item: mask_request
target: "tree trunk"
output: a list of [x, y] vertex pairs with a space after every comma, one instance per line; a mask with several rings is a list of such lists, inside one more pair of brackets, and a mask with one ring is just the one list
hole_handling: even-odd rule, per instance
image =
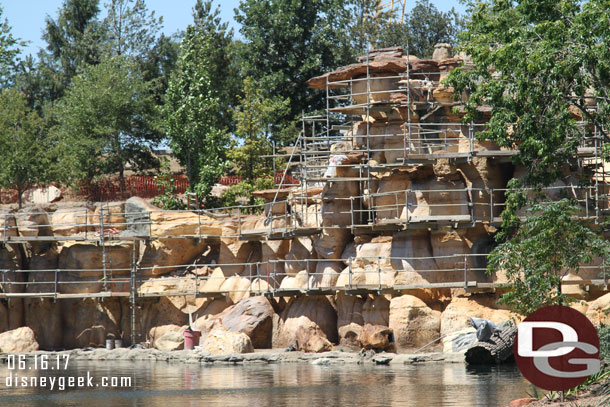
[[501, 331], [493, 334], [488, 341], [477, 341], [466, 351], [465, 358], [466, 362], [470, 364], [499, 364], [509, 361], [513, 355], [513, 349], [514, 339], [517, 331], [517, 327], [513, 325], [505, 325]]

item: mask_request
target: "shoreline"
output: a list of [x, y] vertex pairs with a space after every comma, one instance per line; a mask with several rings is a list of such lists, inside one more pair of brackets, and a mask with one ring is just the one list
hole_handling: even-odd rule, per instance
[[[63, 351], [39, 351], [14, 355], [24, 355], [26, 359], [48, 355], [56, 356], [68, 354], [71, 361], [99, 361], [108, 360], [115, 361], [119, 360], [128, 361], [149, 361], [173, 363], [200, 364], [208, 366], [215, 365], [273, 364], [286, 363], [304, 363], [324, 366], [349, 364], [354, 365], [401, 365], [425, 363], [465, 363], [464, 353], [430, 353], [402, 354], [382, 352], [376, 354], [372, 351], [364, 353], [358, 352], [346, 352], [337, 350], [320, 353], [308, 353], [297, 351], [288, 352], [279, 349], [257, 350], [252, 353], [213, 355], [205, 351], [197, 350], [162, 351], [157, 349], [123, 348], [108, 350], [101, 348], [89, 350], [78, 349]], [[10, 353], [0, 353], [0, 363], [7, 364]]]

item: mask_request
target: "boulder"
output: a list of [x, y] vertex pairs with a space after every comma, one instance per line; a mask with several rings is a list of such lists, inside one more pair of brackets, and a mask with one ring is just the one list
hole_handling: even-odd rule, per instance
[[155, 348], [160, 350], [167, 351], [182, 350], [184, 347], [184, 331], [187, 326], [167, 325], [154, 327], [150, 332], [151, 345]]
[[0, 352], [7, 353], [27, 353], [36, 351], [39, 349], [39, 345], [37, 341], [33, 330], [28, 327], [21, 327], [13, 330], [4, 332], [0, 334]]
[[296, 346], [297, 350], [305, 352], [317, 353], [331, 351], [333, 347], [332, 343], [329, 342], [324, 332], [317, 326], [302, 326], [297, 330], [296, 339]]
[[348, 229], [324, 228], [322, 232], [314, 237], [313, 240], [314, 248], [319, 258], [330, 259], [337, 259], [341, 258], [341, 255], [351, 237], [350, 231]]
[[[92, 224], [96, 233], [101, 233], [102, 221], [103, 223], [104, 231], [104, 235], [109, 236], [113, 236], [126, 229], [125, 204], [121, 202], [114, 202], [110, 203], [106, 203], [100, 204], [96, 207], [95, 212], [89, 223]], [[103, 218], [100, 217], [103, 212]]]
[[246, 298], [250, 295], [249, 291], [251, 284], [250, 280], [246, 278], [238, 276], [232, 276], [224, 280], [220, 288], [220, 292], [226, 293], [227, 297], [230, 298], [233, 303], [238, 303], [241, 299]]
[[222, 223], [210, 216], [187, 211], [165, 211], [149, 203], [143, 199], [138, 197], [131, 197], [125, 203], [125, 219], [127, 226], [122, 234], [126, 236], [147, 236], [156, 237], [179, 236], [220, 236], [222, 233]]
[[229, 307], [216, 316], [221, 320], [222, 325], [228, 330], [232, 332], [241, 332], [246, 334], [250, 339], [254, 348], [271, 348], [272, 342], [272, 320], [274, 312], [273, 308], [267, 299], [262, 296], [257, 296], [244, 299], [234, 305]]
[[361, 347], [368, 350], [371, 349], [378, 351], [389, 351], [394, 350], [392, 329], [386, 326], [378, 325], [365, 324], [358, 336], [357, 340]]
[[450, 44], [446, 43], [439, 43], [434, 45], [434, 51], [432, 57], [433, 60], [438, 61], [444, 60], [452, 57], [452, 54], [453, 48]]
[[348, 295], [340, 291], [336, 297], [337, 319], [337, 327], [340, 345], [351, 347], [357, 347], [359, 346], [357, 338], [361, 331], [364, 324], [364, 320], [362, 316], [362, 308], [365, 301], [358, 296]]
[[[440, 335], [441, 313], [431, 309], [420, 299], [414, 296], [408, 295], [393, 298], [390, 302], [389, 326], [393, 331], [397, 348], [413, 350], [418, 349], [434, 340], [438, 339]], [[438, 347], [438, 344], [428, 349], [429, 352]]]
[[277, 329], [274, 333], [273, 342], [273, 347], [285, 348], [296, 344], [297, 340], [297, 335], [300, 328], [319, 328], [330, 342], [336, 343], [338, 339], [337, 330], [337, 314], [326, 296], [305, 296], [303, 297], [292, 298], [283, 311], [280, 316]]
[[237, 332], [232, 332], [219, 325], [209, 333], [205, 340], [201, 343], [202, 350], [210, 353], [214, 355], [219, 355], [239, 353], [239, 354], [255, 352], [249, 337], [245, 333]]
[[27, 190], [23, 192], [22, 196], [23, 202], [27, 204], [42, 205], [58, 201], [62, 199], [62, 191], [58, 188], [51, 185], [47, 187], [42, 187], [32, 188]]
[[458, 331], [469, 326], [469, 318], [472, 317], [482, 318], [490, 320], [497, 325], [509, 320], [519, 318], [507, 310], [498, 308], [496, 304], [496, 298], [493, 296], [481, 294], [483, 295], [460, 296], [454, 297], [449, 304], [441, 314], [441, 324], [440, 335], [446, 335]]
[[610, 325], [610, 292], [590, 302], [587, 310], [585, 314], [590, 321], [598, 328], [601, 324]]

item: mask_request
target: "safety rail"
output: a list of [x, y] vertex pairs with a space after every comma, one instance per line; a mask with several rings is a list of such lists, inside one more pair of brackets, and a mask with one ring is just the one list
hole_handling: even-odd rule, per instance
[[[108, 269], [113, 277], [103, 278], [101, 269], [0, 270], [2, 292], [0, 298], [51, 298], [55, 299], [105, 297], [123, 297], [140, 298], [174, 296], [212, 297], [236, 294], [277, 296], [281, 297], [299, 294], [322, 294], [360, 291], [376, 293], [381, 291], [398, 292], [405, 290], [440, 288], [488, 289], [508, 286], [508, 282], [500, 275], [487, 274], [487, 253], [457, 253], [452, 255], [419, 257], [359, 256], [340, 259], [277, 259], [264, 262], [244, 263], [175, 265], [160, 267], [142, 267], [134, 264], [129, 268]], [[578, 272], [585, 278], [564, 280], [563, 285], [582, 285], [607, 286], [608, 279], [605, 260], [598, 258], [595, 264], [583, 264]], [[188, 275], [150, 277], [153, 268], [180, 270]], [[207, 268], [207, 274], [199, 275], [200, 271]], [[240, 272], [229, 272], [237, 267], [241, 268]]]

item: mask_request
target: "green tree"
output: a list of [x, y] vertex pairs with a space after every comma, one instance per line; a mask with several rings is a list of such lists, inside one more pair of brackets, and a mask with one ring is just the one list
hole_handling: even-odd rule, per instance
[[163, 126], [173, 152], [186, 168], [190, 184], [201, 198], [207, 198], [213, 186], [225, 170], [225, 152], [228, 142], [227, 132], [222, 128], [220, 121], [220, 105], [218, 93], [211, 80], [209, 56], [214, 45], [213, 38], [195, 24], [191, 24], [187, 28], [181, 47], [180, 55], [176, 68], [171, 76], [162, 111]]
[[[469, 2], [471, 17], [461, 38], [461, 48], [472, 60], [472, 64], [453, 70], [447, 82], [456, 89], [456, 96], [467, 95], [464, 101], [467, 112], [465, 120], [475, 120], [480, 117], [478, 108], [484, 105], [491, 107], [491, 117], [484, 132], [478, 134], [479, 138], [496, 141], [501, 147], [519, 148], [520, 153], [514, 160], [530, 169], [524, 182], [530, 184], [548, 184], [560, 177], [566, 165], [574, 164], [577, 148], [596, 128], [605, 140], [610, 141], [606, 132], [610, 118], [610, 10], [606, 0], [561, 0], [524, 0], [520, 1], [489, 0]], [[585, 125], [577, 124], [582, 119]]]
[[554, 202], [538, 203], [532, 206], [530, 214], [513, 237], [496, 247], [489, 257], [488, 272], [493, 273], [504, 271], [511, 286], [511, 290], [504, 294], [500, 301], [505, 304], [512, 310], [525, 316], [541, 307], [551, 305], [567, 304], [572, 300], [561, 292], [561, 279], [570, 271], [577, 273], [582, 265], [591, 263], [594, 259], [607, 257], [610, 253], [610, 243], [602, 237], [598, 230], [594, 230], [577, 217], [580, 208], [573, 202], [567, 199]]
[[58, 124], [55, 129], [59, 142], [59, 146], [63, 179], [70, 182], [84, 179], [91, 180], [100, 175], [117, 173], [122, 184], [126, 165], [130, 164], [135, 171], [155, 167], [157, 163], [152, 155], [150, 147], [160, 141], [160, 137], [152, 126], [155, 110], [152, 85], [144, 81], [136, 64], [123, 57], [114, 57], [94, 66], [88, 66], [74, 78], [65, 96], [58, 102], [55, 113]]
[[30, 72], [31, 76], [24, 76], [23, 81], [24, 90], [30, 97], [30, 105], [42, 105], [34, 99], [34, 97], [49, 100], [56, 100], [63, 95], [72, 78], [77, 74], [79, 68], [86, 64], [97, 64], [101, 58], [105, 35], [105, 31], [97, 18], [100, 12], [99, 5], [99, 0], [65, 0], [55, 20], [48, 16], [42, 37], [47, 43], [46, 49], [39, 52], [39, 65], [34, 68], [34, 64], [30, 62], [26, 72]]
[[17, 190], [20, 209], [22, 205], [22, 193], [31, 186], [43, 183], [50, 179], [53, 164], [49, 139], [44, 132], [44, 126], [39, 115], [28, 107], [24, 96], [15, 90], [10, 89], [1, 91], [0, 100], [0, 186]]
[[228, 153], [228, 157], [235, 166], [238, 174], [244, 177], [251, 183], [256, 179], [262, 176], [271, 174], [272, 168], [269, 164], [271, 159], [262, 157], [272, 154], [272, 146], [270, 138], [271, 130], [274, 122], [288, 111], [289, 107], [288, 100], [279, 97], [267, 98], [264, 93], [263, 89], [250, 78], [245, 78], [244, 83], [243, 96], [239, 100], [239, 105], [232, 111], [235, 123], [235, 133], [236, 139], [233, 140], [233, 147]]
[[408, 44], [410, 53], [423, 58], [430, 58], [433, 53], [435, 44], [444, 43], [457, 44], [458, 36], [464, 25], [464, 20], [453, 8], [447, 12], [440, 11], [428, 0], [417, 0], [415, 5], [405, 18], [404, 23], [396, 22], [387, 25], [376, 37], [375, 46], [380, 47], [403, 46]]
[[318, 92], [309, 91], [306, 80], [352, 61], [353, 50], [349, 45], [349, 34], [343, 6], [345, 1], [316, 0], [308, 1], [276, 0], [242, 0], [236, 12], [235, 20], [241, 25], [240, 31], [245, 40], [240, 49], [242, 75], [251, 77], [271, 95], [276, 95], [290, 101], [290, 109], [279, 121], [281, 125], [289, 126], [295, 118], [300, 118], [302, 111], [311, 111], [325, 107], [324, 103]]
[[199, 32], [206, 33], [209, 37], [210, 44], [208, 57], [209, 71], [211, 82], [217, 93], [219, 106], [220, 122], [226, 129], [233, 130], [231, 110], [237, 103], [237, 98], [240, 94], [242, 85], [240, 76], [238, 54], [238, 46], [233, 39], [233, 30], [228, 28], [228, 23], [221, 20], [219, 7], [213, 8], [211, 0], [197, 0], [193, 10], [193, 23]]
[[0, 6], [0, 88], [4, 89], [13, 84], [19, 61], [18, 56], [20, 52], [20, 47], [26, 44], [13, 36], [11, 27], [6, 19], [2, 19], [3, 10]]
[[154, 11], [149, 12], [147, 8], [144, 0], [111, 0], [105, 4], [108, 14], [104, 21], [104, 24], [108, 33], [107, 52], [112, 56], [120, 56], [124, 55], [140, 59], [150, 52], [156, 42], [157, 35], [162, 25], [162, 17], [157, 18]]

